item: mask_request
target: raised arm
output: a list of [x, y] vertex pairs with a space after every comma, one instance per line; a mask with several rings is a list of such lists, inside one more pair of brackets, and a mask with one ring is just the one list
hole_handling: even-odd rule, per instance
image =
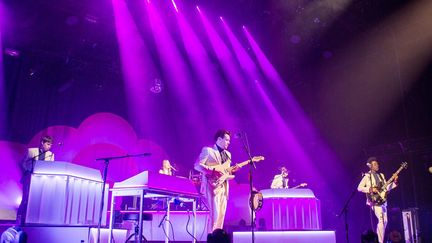
[[[397, 181], [398, 177], [396, 174], [392, 182], [392, 183], [389, 184], [386, 188], [387, 191], [389, 191], [395, 188], [396, 186], [397, 188]], [[386, 180], [383, 174], [381, 174], [381, 175], [384, 180], [385, 182]]]

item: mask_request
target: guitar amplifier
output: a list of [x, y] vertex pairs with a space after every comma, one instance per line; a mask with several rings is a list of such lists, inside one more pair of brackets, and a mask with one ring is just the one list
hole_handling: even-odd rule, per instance
[[418, 208], [409, 208], [402, 211], [402, 216], [404, 228], [404, 232], [405, 242], [408, 243], [419, 243], [421, 242], [420, 235], [420, 230], [418, 214]]

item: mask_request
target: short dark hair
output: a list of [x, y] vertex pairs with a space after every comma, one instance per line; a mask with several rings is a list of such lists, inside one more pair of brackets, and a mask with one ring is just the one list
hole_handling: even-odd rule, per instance
[[51, 136], [47, 135], [46, 135], [42, 137], [41, 140], [42, 143], [48, 143], [46, 142], [53, 143], [53, 138]]
[[231, 135], [231, 134], [228, 130], [224, 129], [220, 129], [215, 133], [214, 138], [215, 142], [218, 138], [222, 138], [226, 135], [224, 134]]
[[375, 157], [369, 157], [367, 160], [367, 164], [371, 164], [373, 161], [377, 161], [378, 162], [377, 158]]

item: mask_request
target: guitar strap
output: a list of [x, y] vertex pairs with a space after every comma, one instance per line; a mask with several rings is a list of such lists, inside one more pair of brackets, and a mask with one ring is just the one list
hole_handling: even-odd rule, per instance
[[373, 176], [375, 181], [376, 186], [381, 187], [383, 185], [383, 181], [384, 181], [380, 173], [372, 173]]

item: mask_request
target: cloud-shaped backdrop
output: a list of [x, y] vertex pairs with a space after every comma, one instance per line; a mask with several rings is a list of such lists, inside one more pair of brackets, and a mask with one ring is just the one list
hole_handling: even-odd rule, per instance
[[159, 145], [152, 141], [138, 138], [135, 131], [127, 121], [120, 117], [111, 113], [97, 113], [85, 119], [77, 128], [66, 126], [55, 126], [49, 127], [41, 131], [34, 135], [29, 144], [21, 144], [5, 141], [0, 141], [0, 154], [2, 154], [2, 162], [3, 172], [0, 178], [0, 210], [11, 210], [16, 209], [19, 205], [21, 194], [21, 186], [20, 182], [21, 172], [20, 164], [28, 147], [38, 147], [41, 136], [48, 134], [52, 136], [55, 140], [52, 150], [55, 154], [56, 160], [70, 162], [92, 168], [99, 169], [101, 172], [105, 164], [101, 161], [96, 161], [97, 158], [102, 158], [114, 156], [133, 155], [147, 153], [151, 153], [151, 156], [141, 157], [132, 157], [110, 161], [107, 178], [107, 182], [111, 184], [116, 181], [121, 181], [145, 170], [155, 171], [159, 169], [162, 160], [168, 157], [165, 151]]

